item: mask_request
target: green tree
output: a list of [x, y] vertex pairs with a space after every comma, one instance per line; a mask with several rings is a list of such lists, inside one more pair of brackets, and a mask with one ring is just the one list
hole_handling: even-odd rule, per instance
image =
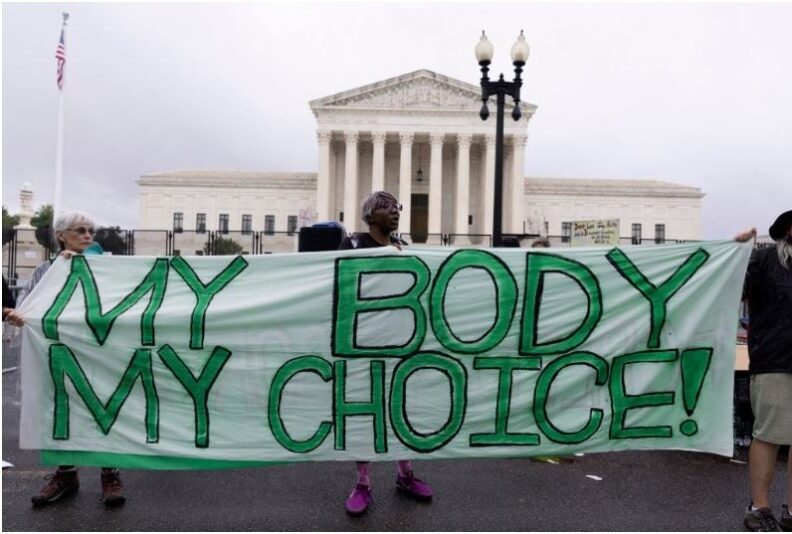
[[209, 240], [204, 246], [204, 253], [207, 255], [235, 255], [240, 253], [244, 248], [231, 238], [225, 238], [221, 236], [217, 236], [213, 242], [214, 247], [211, 247]]
[[2, 206], [2, 243], [4, 244], [9, 241], [10, 241], [13, 236], [13, 228], [19, 223], [19, 219], [18, 215], [10, 215], [7, 210], [6, 206]]
[[94, 239], [102, 248], [104, 252], [113, 254], [114, 255], [123, 255], [127, 254], [127, 244], [121, 229], [117, 226], [113, 227], [102, 227], [98, 229]]
[[54, 239], [52, 234], [53, 218], [53, 206], [50, 204], [44, 204], [36, 211], [31, 221], [31, 225], [36, 228], [35, 234], [37, 240], [40, 245], [46, 248], [54, 248]]

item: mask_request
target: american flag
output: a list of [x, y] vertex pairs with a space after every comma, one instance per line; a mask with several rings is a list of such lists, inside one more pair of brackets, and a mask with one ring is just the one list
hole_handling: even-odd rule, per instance
[[57, 60], [57, 83], [59, 90], [63, 90], [65, 62], [66, 62], [64, 37], [65, 29], [65, 21], [61, 33], [55, 56]]

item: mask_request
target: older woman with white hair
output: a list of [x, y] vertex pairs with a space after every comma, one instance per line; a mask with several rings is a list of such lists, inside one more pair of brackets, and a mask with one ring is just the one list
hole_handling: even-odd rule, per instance
[[[81, 254], [93, 244], [96, 226], [92, 218], [86, 213], [75, 211], [64, 213], [57, 218], [53, 230], [54, 236], [62, 258], [69, 259], [75, 254]], [[78, 472], [75, 466], [60, 465], [47, 484], [32, 498], [33, 506], [43, 506], [55, 502], [64, 497], [75, 494], [79, 488]], [[105, 505], [109, 507], [123, 504], [125, 499], [118, 469], [104, 466], [101, 473], [102, 498]], [[42, 279], [54, 260], [42, 262], [34, 271], [25, 293], [29, 293]], [[24, 325], [24, 318], [15, 310], [9, 313], [7, 321], [17, 326]]]

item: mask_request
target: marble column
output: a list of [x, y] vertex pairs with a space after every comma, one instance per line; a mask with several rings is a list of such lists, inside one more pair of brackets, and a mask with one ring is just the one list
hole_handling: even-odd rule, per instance
[[399, 189], [398, 198], [403, 207], [400, 219], [399, 229], [399, 233], [408, 234], [411, 232], [411, 196], [412, 174], [412, 147], [414, 139], [414, 133], [410, 132], [399, 133], [400, 143], [400, 162]]
[[493, 231], [494, 203], [495, 161], [495, 135], [488, 134], [484, 136], [485, 148], [483, 183], [484, 184], [483, 191], [482, 205], [483, 223], [481, 227], [484, 234], [492, 235]]
[[427, 244], [440, 244], [442, 209], [442, 183], [443, 149], [444, 133], [432, 133], [430, 136], [430, 150], [431, 156], [430, 160], [429, 193], [428, 226], [428, 232], [429, 234]]
[[511, 220], [509, 224], [511, 233], [523, 233], [523, 222], [525, 218], [525, 148], [527, 141], [527, 134], [517, 134], [512, 137], [512, 180], [510, 201], [511, 203]]
[[330, 157], [330, 145], [332, 135], [330, 131], [318, 131], [317, 136], [319, 147], [319, 161], [317, 183], [317, 215], [319, 221], [326, 221], [332, 219], [331, 200]]
[[373, 146], [372, 183], [371, 191], [377, 191], [384, 190], [384, 179], [385, 161], [384, 152], [386, 136], [386, 132], [372, 132]]
[[358, 193], [358, 132], [345, 132], [344, 137], [346, 145], [345, 164], [344, 193], [344, 219], [343, 224], [348, 232], [357, 231], [358, 228], [363, 226], [358, 221], [358, 206], [359, 202]]
[[[470, 134], [464, 133], [457, 136], [458, 149], [457, 152], [457, 179], [455, 208], [456, 220], [454, 233], [459, 234], [466, 234], [470, 233], [469, 219], [470, 211], [470, 196], [469, 191], [470, 185], [470, 148], [472, 137]], [[470, 240], [468, 235], [457, 235], [454, 239], [454, 244], [459, 245], [470, 245]]]
[[513, 164], [512, 135], [504, 136], [503, 157], [502, 195], [502, 234], [508, 234], [513, 233], [512, 228], [512, 191], [513, 181], [512, 176]]

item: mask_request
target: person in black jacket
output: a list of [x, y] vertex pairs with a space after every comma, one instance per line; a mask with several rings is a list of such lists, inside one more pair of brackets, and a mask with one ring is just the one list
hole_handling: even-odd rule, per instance
[[[754, 251], [749, 262], [744, 289], [744, 298], [748, 303], [750, 319], [748, 339], [751, 404], [754, 415], [753, 439], [749, 452], [749, 471], [752, 501], [745, 515], [744, 524], [750, 531], [778, 531], [779, 527], [792, 532], [792, 516], [789, 511], [792, 506], [792, 454], [788, 463], [788, 481], [787, 504], [783, 505], [779, 525], [770, 508], [769, 494], [774, 476], [779, 446], [792, 444], [792, 209], [780, 215], [770, 228], [769, 233], [777, 246], [759, 248]], [[745, 241], [755, 234], [755, 230], [738, 235], [735, 239]]]
[[2, 320], [5, 321], [6, 317], [13, 311], [16, 306], [16, 302], [14, 296], [9, 287], [4, 276], [2, 279], [3, 286], [2, 301]]
[[[402, 206], [392, 194], [384, 191], [376, 191], [371, 193], [361, 206], [361, 219], [369, 226], [368, 233], [353, 233], [344, 238], [339, 245], [339, 250], [393, 246], [400, 250], [408, 244], [394, 234], [398, 227]], [[357, 462], [357, 480], [352, 492], [345, 502], [347, 512], [355, 517], [365, 512], [372, 501], [370, 485], [370, 462]], [[410, 460], [402, 460], [397, 463], [396, 487], [413, 498], [424, 501], [432, 500], [433, 492], [429, 484], [414, 476]]]

